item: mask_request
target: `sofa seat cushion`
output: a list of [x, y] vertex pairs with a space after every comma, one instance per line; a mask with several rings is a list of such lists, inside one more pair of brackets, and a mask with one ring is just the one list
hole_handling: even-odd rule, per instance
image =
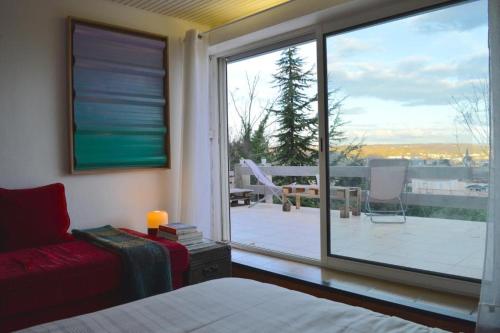
[[0, 188], [0, 251], [10, 251], [18, 249], [40, 246], [57, 243], [64, 241], [70, 222], [66, 202], [64, 184], [57, 183], [41, 187], [29, 189], [20, 189], [12, 190]]
[[[79, 302], [84, 302], [89, 299], [108, 293], [114, 293], [119, 291], [122, 269], [121, 261], [119, 255], [82, 240], [76, 240], [72, 235], [64, 235], [67, 242], [40, 247], [0, 253], [0, 323], [6, 317], [23, 313], [36, 312]], [[189, 258], [187, 249], [181, 244], [127, 229], [121, 229], [127, 232], [140, 237], [144, 237], [161, 243], [169, 250], [173, 285], [174, 289], [182, 287], [184, 283], [184, 277], [189, 265]]]
[[122, 268], [119, 257], [115, 254], [97, 247], [87, 242], [75, 240], [47, 246], [0, 253], [0, 318], [15, 314], [37, 310], [81, 300], [113, 290], [118, 287]]

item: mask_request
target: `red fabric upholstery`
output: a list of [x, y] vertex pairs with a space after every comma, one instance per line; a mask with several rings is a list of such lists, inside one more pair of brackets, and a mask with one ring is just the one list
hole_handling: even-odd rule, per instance
[[[76, 240], [68, 234], [69, 241], [57, 244], [40, 247], [0, 253], [0, 332], [23, 328], [41, 323], [97, 310], [117, 304], [120, 299], [118, 293], [122, 269], [121, 262], [118, 255], [84, 241]], [[121, 229], [127, 232], [159, 242], [169, 249], [171, 264], [173, 283], [175, 289], [183, 286], [183, 279], [189, 264], [189, 256], [186, 248], [180, 244], [163, 239], [149, 236], [129, 229]]]
[[0, 307], [0, 318], [20, 313], [29, 312], [87, 298], [101, 294], [117, 288], [120, 280], [121, 268], [119, 257], [115, 254], [97, 247], [87, 242], [77, 240], [68, 242], [36, 248], [25, 249], [0, 254]]
[[[64, 187], [61, 183], [32, 189], [12, 190], [0, 189], [0, 332], [7, 332], [46, 322], [93, 311], [119, 304], [121, 298], [119, 294], [122, 270], [120, 257], [116, 254], [81, 240], [77, 240], [67, 233], [70, 222], [67, 211]], [[123, 228], [124, 231], [159, 242], [169, 249], [174, 290], [184, 285], [184, 276], [189, 264], [189, 256], [186, 248], [180, 244]]]
[[66, 204], [64, 185], [58, 183], [37, 188], [12, 190], [0, 188], [0, 251], [7, 251], [44, 245], [58, 243], [64, 241], [70, 222]]

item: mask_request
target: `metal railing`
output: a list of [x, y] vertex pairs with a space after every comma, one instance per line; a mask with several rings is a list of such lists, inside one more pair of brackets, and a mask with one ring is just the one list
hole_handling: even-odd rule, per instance
[[[454, 180], [471, 181], [479, 179], [486, 180], [488, 179], [489, 172], [487, 167], [465, 167], [443, 166], [416, 166], [408, 168], [408, 176], [409, 180], [414, 179], [439, 180]], [[488, 200], [487, 195], [483, 196], [473, 195], [458, 195], [436, 194], [418, 193], [406, 192], [406, 200], [408, 205], [422, 206], [441, 207], [476, 209], [486, 209]], [[319, 168], [315, 166], [260, 166], [261, 170], [271, 179], [276, 176], [316, 177], [319, 173]], [[265, 195], [264, 186], [251, 184], [251, 170], [247, 167], [238, 164], [234, 166], [234, 187], [252, 189], [255, 193]], [[369, 168], [365, 166], [331, 166], [329, 172], [331, 178], [342, 178], [346, 177], [353, 178], [367, 178], [369, 174]]]

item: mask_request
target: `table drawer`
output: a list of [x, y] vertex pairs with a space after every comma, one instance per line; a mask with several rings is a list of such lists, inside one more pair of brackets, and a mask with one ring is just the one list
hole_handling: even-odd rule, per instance
[[219, 278], [227, 277], [231, 277], [231, 262], [227, 259], [222, 260], [217, 260], [208, 262], [202, 265], [198, 265], [190, 268], [189, 277], [189, 284], [193, 284]]

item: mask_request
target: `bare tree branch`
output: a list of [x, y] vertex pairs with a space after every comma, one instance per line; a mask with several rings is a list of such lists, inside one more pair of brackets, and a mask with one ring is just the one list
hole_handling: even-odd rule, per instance
[[[464, 130], [469, 134], [473, 141], [481, 147], [481, 152], [487, 156], [489, 153], [489, 86], [487, 79], [483, 79], [476, 83], [471, 83], [471, 93], [458, 96], [451, 96], [451, 106], [456, 110], [457, 114], [455, 121]], [[457, 143], [458, 141], [458, 134], [457, 136]]]

